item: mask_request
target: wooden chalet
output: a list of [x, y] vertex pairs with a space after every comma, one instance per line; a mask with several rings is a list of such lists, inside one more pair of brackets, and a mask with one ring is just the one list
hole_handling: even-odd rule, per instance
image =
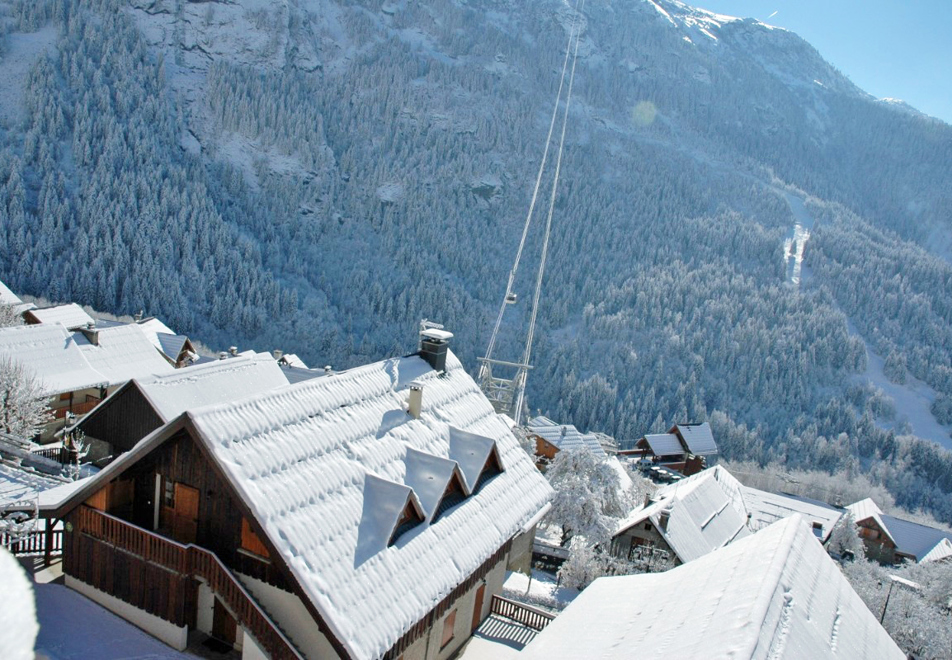
[[181, 650], [192, 631], [200, 631], [241, 649], [243, 657], [308, 658], [449, 658], [488, 614], [492, 594], [500, 592], [507, 566], [528, 564], [536, 522], [547, 509], [552, 490], [455, 357], [444, 350], [440, 372], [431, 367], [433, 356], [394, 359], [257, 394], [229, 404], [212, 405], [182, 413], [146, 437], [50, 513], [66, 523], [63, 545], [65, 583]]
[[68, 330], [75, 330], [86, 327], [91, 324], [95, 325], [95, 321], [82, 307], [75, 303], [71, 303], [43, 308], [33, 308], [23, 312], [23, 319], [26, 324], [60, 324]]
[[164, 358], [174, 367], [181, 368], [190, 365], [198, 359], [198, 351], [187, 336], [177, 334], [156, 317], [141, 318], [137, 315], [135, 322], [141, 329], [160, 354]]
[[938, 529], [885, 514], [879, 508], [871, 499], [868, 498], [847, 507], [858, 527], [859, 535], [863, 542], [867, 558], [889, 566], [906, 561], [917, 563], [936, 561], [952, 561], [952, 532]]
[[529, 439], [534, 443], [537, 462], [543, 467], [551, 461], [559, 451], [585, 449], [600, 457], [607, 457], [606, 452], [595, 433], [583, 434], [572, 424], [559, 424], [544, 416], [537, 416], [527, 423], [526, 428]]
[[631, 459], [642, 459], [689, 476], [704, 470], [710, 461], [718, 452], [710, 426], [707, 422], [700, 424], [676, 424], [667, 433], [646, 435], [637, 442], [634, 449], [618, 451], [619, 456]]

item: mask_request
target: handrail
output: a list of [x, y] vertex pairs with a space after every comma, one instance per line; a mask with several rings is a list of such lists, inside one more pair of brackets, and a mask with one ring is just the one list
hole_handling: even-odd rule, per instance
[[[78, 531], [96, 539], [113, 545], [131, 554], [137, 555], [146, 561], [159, 564], [177, 573], [203, 579], [215, 593], [222, 597], [225, 604], [239, 622], [247, 626], [255, 638], [262, 643], [274, 658], [302, 658], [292, 643], [215, 553], [194, 544], [185, 545], [83, 504], [78, 510]], [[268, 632], [273, 636], [270, 640], [262, 639]]]
[[[0, 545], [6, 548], [15, 556], [27, 556], [45, 554], [47, 550], [46, 545], [46, 530], [33, 530], [25, 534], [19, 535], [6, 532], [0, 532]], [[51, 542], [50, 554], [58, 554], [62, 552], [63, 531], [59, 529], [50, 530]]]
[[491, 601], [491, 612], [500, 616], [517, 622], [537, 631], [543, 630], [551, 621], [555, 619], [555, 615], [522, 603], [494, 594]]

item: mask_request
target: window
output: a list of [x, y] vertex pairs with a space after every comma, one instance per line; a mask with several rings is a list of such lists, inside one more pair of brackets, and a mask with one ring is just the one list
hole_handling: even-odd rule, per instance
[[455, 609], [449, 613], [444, 621], [441, 645], [441, 650], [447, 646], [454, 638], [454, 632], [456, 613]]
[[249, 522], [246, 518], [242, 517], [241, 538], [241, 549], [256, 556], [266, 558], [270, 556], [267, 548], [256, 534], [251, 527]]
[[163, 505], [167, 507], [174, 508], [175, 504], [175, 482], [167, 478], [162, 479], [164, 483], [163, 498]]
[[650, 531], [651, 529], [651, 523], [647, 523], [647, 521], [644, 525], [644, 528], [646, 531]]
[[408, 501], [392, 534], [388, 545], [391, 546], [404, 534], [424, 521], [418, 514], [412, 503]]

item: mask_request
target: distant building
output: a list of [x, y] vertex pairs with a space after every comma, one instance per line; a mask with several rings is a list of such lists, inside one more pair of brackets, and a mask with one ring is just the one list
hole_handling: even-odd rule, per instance
[[152, 344], [169, 363], [177, 368], [187, 366], [198, 360], [198, 352], [187, 336], [177, 334], [157, 318], [151, 317], [143, 319], [137, 319], [135, 322], [143, 331]]
[[883, 513], [872, 499], [868, 498], [847, 507], [856, 522], [868, 558], [884, 564], [895, 564], [904, 560], [919, 563], [952, 559], [952, 532], [905, 520]]
[[72, 333], [59, 323], [49, 324], [40, 324], [0, 328], [0, 356], [7, 356], [27, 369], [39, 382], [44, 393], [48, 396], [54, 419], [44, 429], [40, 436], [42, 442], [51, 439], [54, 433], [66, 427], [68, 415], [80, 416], [90, 411], [110, 392], [132, 378], [170, 373], [174, 370], [157, 352], [139, 328], [133, 325], [117, 325], [106, 328], [84, 327]]
[[677, 424], [664, 434], [648, 434], [637, 442], [634, 449], [622, 450], [618, 452], [620, 458], [638, 459], [679, 472], [689, 476], [706, 468], [718, 452], [709, 423], [698, 424]]
[[48, 514], [65, 520], [64, 563], [67, 584], [181, 650], [191, 630], [202, 631], [242, 650], [243, 657], [305, 658], [449, 658], [489, 613], [492, 595], [500, 591], [507, 567], [528, 567], [536, 523], [547, 510], [552, 491], [503, 421], [445, 344], [437, 350], [360, 367], [224, 403], [190, 410], [163, 424]]
[[584, 448], [600, 457], [606, 457], [607, 454], [598, 436], [593, 433], [583, 434], [574, 426], [570, 424], [559, 424], [544, 416], [538, 416], [528, 421], [526, 426], [529, 439], [535, 443], [535, 454], [541, 462], [546, 463], [552, 460], [559, 451], [566, 449], [574, 450]]
[[710, 658], [814, 660], [818, 658], [862, 658], [866, 660], [901, 660], [906, 657], [854, 590], [798, 514], [687, 564], [661, 574], [599, 578], [584, 591], [520, 653], [527, 660], [549, 660], [617, 657]]

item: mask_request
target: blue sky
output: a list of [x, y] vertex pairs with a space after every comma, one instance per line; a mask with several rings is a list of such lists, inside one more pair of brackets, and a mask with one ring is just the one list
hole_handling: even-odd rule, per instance
[[689, 4], [732, 16], [751, 17], [795, 32], [810, 43], [829, 61], [861, 88], [877, 97], [899, 98], [921, 111], [952, 124], [952, 0], [684, 0]]

